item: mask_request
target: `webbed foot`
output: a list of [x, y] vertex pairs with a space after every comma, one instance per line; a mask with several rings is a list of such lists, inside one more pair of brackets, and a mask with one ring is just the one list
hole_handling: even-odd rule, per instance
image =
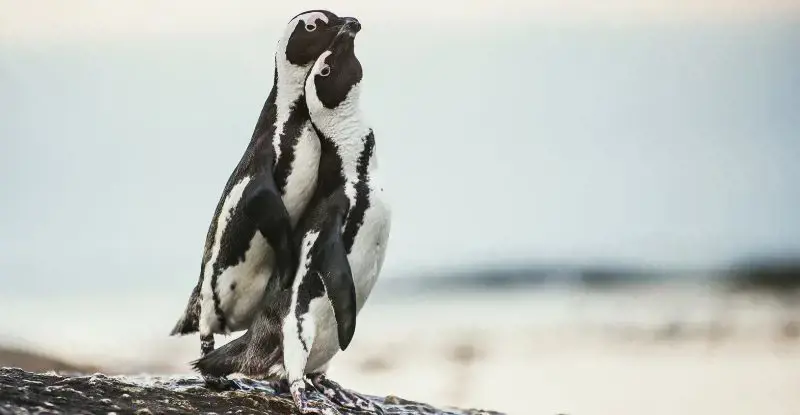
[[[204, 374], [203, 376], [206, 388], [218, 391], [239, 390], [242, 388], [237, 383], [224, 377], [218, 377]], [[201, 335], [201, 356], [205, 356], [214, 350], [215, 342], [213, 334]]]
[[272, 380], [267, 382], [268, 386], [273, 390], [275, 394], [283, 394], [290, 393], [290, 385], [286, 379], [282, 379], [278, 380]]
[[217, 391], [221, 391], [240, 390], [241, 388], [235, 381], [228, 379], [224, 377], [219, 377], [208, 375], [203, 375], [206, 387], [213, 390]]
[[312, 385], [327, 398], [334, 403], [345, 408], [364, 411], [368, 411], [372, 413], [383, 414], [383, 410], [371, 401], [355, 393], [344, 388], [337, 383], [327, 378], [324, 373], [311, 375], [310, 380]]
[[304, 414], [342, 415], [334, 406], [332, 403], [323, 397], [322, 399], [312, 397], [308, 390], [306, 388], [306, 379], [300, 379], [291, 383], [290, 390], [292, 397], [299, 411]]

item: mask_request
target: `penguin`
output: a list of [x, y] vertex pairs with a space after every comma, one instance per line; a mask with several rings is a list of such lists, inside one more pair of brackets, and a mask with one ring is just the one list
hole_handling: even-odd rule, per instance
[[[214, 334], [226, 334], [248, 328], [265, 294], [268, 282], [275, 278], [283, 288], [290, 286], [297, 266], [298, 255], [292, 241], [292, 231], [314, 192], [319, 159], [320, 144], [311, 124], [303, 95], [305, 77], [318, 56], [328, 47], [341, 28], [355, 18], [341, 17], [327, 10], [310, 10], [294, 16], [287, 25], [275, 53], [273, 86], [259, 116], [249, 144], [239, 162], [229, 177], [217, 205], [207, 233], [198, 281], [191, 294], [183, 313], [169, 335], [185, 335], [199, 332], [202, 356], [214, 349]], [[205, 377], [208, 386], [233, 386], [220, 379]]]
[[354, 39], [361, 25], [355, 23], [346, 26], [328, 50], [322, 53], [310, 71], [305, 84], [306, 101], [312, 123], [321, 145], [317, 188], [295, 231], [295, 240], [300, 252], [299, 266], [288, 296], [283, 296], [280, 304], [274, 302], [266, 306], [244, 335], [193, 362], [193, 367], [201, 372], [222, 376], [236, 372], [253, 377], [285, 380], [294, 401], [301, 413], [323, 413], [323, 403], [310, 397], [305, 386], [309, 385], [340, 405], [376, 410], [372, 404], [348, 392], [325, 376], [329, 363], [338, 352], [347, 348], [354, 336], [356, 319], [376, 282], [384, 262], [391, 225], [391, 210], [379, 177], [374, 132], [364, 120], [359, 107], [362, 67], [354, 52]]

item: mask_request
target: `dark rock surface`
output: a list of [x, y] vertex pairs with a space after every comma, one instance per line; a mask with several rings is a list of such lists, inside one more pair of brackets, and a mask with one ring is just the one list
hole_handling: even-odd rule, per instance
[[[199, 376], [176, 376], [172, 377], [144, 376], [66, 375], [53, 372], [43, 373], [31, 373], [20, 369], [2, 368], [0, 372], [0, 415], [13, 414], [241, 414], [298, 414], [289, 395], [277, 395], [266, 383], [248, 379], [237, 379], [242, 391], [215, 392], [205, 388]], [[469, 409], [440, 408], [391, 396], [382, 397], [360, 395], [376, 404], [384, 414], [496, 415], [500, 412]], [[369, 412], [340, 409], [341, 414], [364, 414]]]

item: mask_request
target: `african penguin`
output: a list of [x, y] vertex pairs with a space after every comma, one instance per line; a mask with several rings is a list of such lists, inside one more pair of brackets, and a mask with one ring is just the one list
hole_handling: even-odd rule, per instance
[[300, 248], [300, 265], [291, 288], [291, 297], [266, 308], [254, 321], [247, 333], [194, 362], [194, 367], [202, 373], [225, 375], [236, 372], [255, 377], [287, 379], [296, 404], [303, 413], [319, 412], [306, 394], [306, 381], [341, 405], [350, 404], [363, 407], [367, 402], [353, 402], [352, 395], [324, 376], [329, 363], [338, 351], [346, 349], [354, 334], [356, 317], [370, 293], [382, 268], [391, 226], [391, 211], [379, 180], [374, 134], [361, 115], [359, 102], [362, 68], [354, 52], [354, 38], [361, 26], [355, 24], [336, 38], [330, 49], [322, 53], [310, 71], [305, 85], [307, 105], [313, 126], [320, 140], [321, 150], [317, 188], [296, 229], [296, 241]]
[[305, 76], [317, 58], [330, 44], [343, 25], [352, 20], [325, 10], [313, 10], [299, 14], [290, 20], [277, 46], [273, 87], [263, 107], [247, 149], [227, 181], [208, 229], [198, 282], [191, 294], [183, 315], [174, 326], [171, 335], [185, 335], [200, 331], [202, 356], [214, 349], [214, 334], [224, 334], [248, 328], [264, 296], [266, 287], [273, 273], [284, 288], [290, 286], [297, 266], [297, 254], [291, 241], [292, 231], [315, 189], [320, 147], [318, 139], [311, 125], [303, 96]]

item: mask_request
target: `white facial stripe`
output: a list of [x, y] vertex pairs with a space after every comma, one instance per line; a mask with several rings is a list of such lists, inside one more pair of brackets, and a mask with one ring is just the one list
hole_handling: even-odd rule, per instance
[[298, 16], [289, 23], [284, 34], [284, 37], [288, 38], [296, 27], [298, 22], [302, 21], [305, 24], [316, 24], [317, 20], [321, 20], [327, 24], [329, 21], [328, 16], [323, 13], [319, 12], [312, 12], [304, 14]]
[[278, 48], [277, 50], [281, 57], [285, 57], [286, 46], [298, 23], [302, 21], [305, 24], [314, 23], [315, 25], [317, 20], [321, 20], [327, 24], [329, 21], [328, 17], [323, 13], [319, 12], [310, 12], [296, 17], [287, 24], [283, 35], [278, 44]]
[[276, 113], [275, 132], [273, 136], [273, 148], [277, 161], [281, 156], [280, 142], [284, 126], [289, 117], [295, 101], [302, 94], [304, 87], [304, 81], [309, 65], [299, 66], [290, 63], [286, 58], [287, 45], [298, 22], [302, 21], [306, 23], [321, 20], [328, 23], [329, 19], [323, 12], [312, 12], [298, 16], [288, 24], [283, 37], [279, 40], [275, 56], [275, 61], [278, 78], [276, 102]]
[[310, 78], [314, 75], [318, 74], [325, 65], [325, 59], [332, 54], [332, 51], [328, 50], [327, 50], [321, 54], [315, 62], [311, 72], [311, 76], [308, 77]]
[[325, 66], [324, 60], [333, 53], [331, 51], [326, 49], [318, 58], [313, 65], [311, 70], [306, 78], [304, 87], [306, 96], [307, 105], [321, 105], [317, 96], [315, 83], [314, 82], [314, 76], [320, 73], [321, 68]]

